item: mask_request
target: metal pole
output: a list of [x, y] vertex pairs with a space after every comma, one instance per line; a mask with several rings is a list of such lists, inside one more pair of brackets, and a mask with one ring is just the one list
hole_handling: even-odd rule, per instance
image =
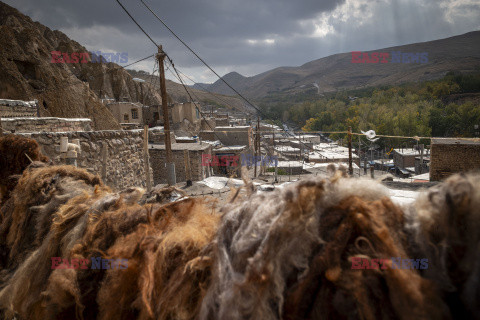
[[156, 56], [159, 66], [160, 85], [163, 111], [164, 123], [165, 143], [166, 157], [167, 185], [176, 185], [175, 164], [173, 163], [172, 156], [171, 143], [170, 128], [168, 112], [167, 95], [165, 80], [164, 59], [166, 56], [162, 49], [161, 44], [158, 48], [158, 53]]
[[348, 128], [348, 140], [349, 158], [349, 175], [352, 176], [353, 174], [352, 157], [352, 129], [350, 125]]

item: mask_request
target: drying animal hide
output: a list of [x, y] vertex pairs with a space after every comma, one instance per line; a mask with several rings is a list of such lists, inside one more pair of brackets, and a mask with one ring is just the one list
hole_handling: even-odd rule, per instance
[[458, 174], [449, 178], [443, 183], [432, 188], [420, 196], [409, 214], [409, 228], [416, 245], [412, 250], [413, 254], [427, 256], [430, 262], [428, 269], [424, 271], [424, 277], [434, 280], [441, 288], [453, 315], [459, 319], [480, 319], [480, 173], [468, 174]]
[[[23, 171], [11, 171], [13, 191], [0, 210], [0, 319], [181, 319], [423, 319], [478, 318], [480, 263], [480, 174], [457, 175], [424, 193], [411, 208], [398, 207], [389, 199], [388, 190], [373, 180], [346, 178], [345, 170], [338, 171], [326, 179], [306, 179], [268, 193], [253, 193], [253, 185], [247, 181], [247, 198], [242, 200], [238, 191], [217, 215], [214, 205], [203, 200], [184, 197], [171, 202], [184, 194], [176, 188], [155, 189], [147, 195], [138, 187], [114, 193], [95, 176], [71, 166], [51, 166], [35, 161]], [[428, 258], [428, 270], [394, 268], [391, 258]], [[52, 257], [59, 257], [68, 261], [87, 261], [86, 268], [52, 268]], [[386, 262], [382, 268], [352, 269], [354, 259], [360, 258], [372, 265], [381, 258]], [[104, 261], [125, 260], [124, 268], [104, 268]], [[94, 259], [103, 259], [102, 268], [93, 268]]]
[[[3, 257], [0, 274], [0, 314], [9, 319], [125, 319], [192, 319], [196, 317], [205, 291], [209, 284], [211, 260], [211, 243], [217, 229], [219, 217], [208, 204], [201, 200], [187, 199], [168, 204], [152, 203], [142, 205], [138, 204], [143, 195], [143, 189], [133, 188], [114, 194], [96, 177], [83, 170], [68, 166], [32, 166], [25, 170], [12, 194], [9, 205], [2, 208], [1, 243]], [[73, 259], [88, 259], [88, 269], [52, 269], [52, 257], [60, 257], [69, 261]], [[92, 259], [109, 259], [123, 259], [127, 262], [128, 268], [91, 269]], [[168, 191], [157, 190], [168, 199]]]
[[448, 309], [441, 299], [434, 282], [421, 277], [417, 270], [392, 269], [391, 263], [384, 269], [352, 269], [352, 258], [387, 259], [394, 257], [408, 258], [405, 248], [407, 243], [402, 210], [391, 202], [387, 195], [387, 190], [371, 180], [340, 178], [341, 172], [330, 179], [304, 180], [268, 194], [255, 194], [247, 201], [231, 204], [222, 209], [224, 214], [215, 245], [215, 260], [212, 283], [203, 302], [200, 319], [411, 319], [436, 319], [449, 317]]
[[13, 188], [18, 177], [10, 177], [16, 175], [20, 175], [29, 164], [33, 161], [40, 161], [44, 162], [48, 161], [48, 158], [41, 154], [39, 145], [35, 140], [15, 135], [9, 135], [0, 137], [0, 205], [8, 199], [9, 193]]

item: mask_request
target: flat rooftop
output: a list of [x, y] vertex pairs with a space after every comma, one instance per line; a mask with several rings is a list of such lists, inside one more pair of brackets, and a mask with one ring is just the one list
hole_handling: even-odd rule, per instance
[[[172, 151], [181, 151], [185, 150], [198, 151], [207, 150], [205, 149], [211, 148], [211, 145], [207, 143], [172, 143], [171, 147]], [[158, 150], [165, 150], [165, 145], [163, 144], [149, 144], [148, 147], [149, 149]]]
[[443, 144], [448, 145], [463, 144], [476, 145], [480, 145], [480, 138], [471, 139], [451, 138], [444, 138], [438, 139], [440, 138], [434, 139], [436, 138], [432, 139], [432, 144]]
[[[409, 148], [406, 148], [402, 149], [394, 149], [395, 152], [402, 155], [420, 155], [420, 150], [413, 149]], [[424, 154], [426, 154], [426, 150], [425, 149]]]
[[223, 130], [228, 129], [232, 130], [235, 129], [246, 129], [251, 127], [249, 126], [219, 126], [215, 127], [216, 132], [219, 129]]

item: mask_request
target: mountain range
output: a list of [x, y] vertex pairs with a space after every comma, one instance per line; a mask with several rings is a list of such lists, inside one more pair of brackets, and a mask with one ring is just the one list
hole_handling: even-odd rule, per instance
[[[251, 98], [260, 98], [270, 94], [283, 93], [295, 93], [316, 88], [319, 94], [346, 89], [357, 89], [367, 87], [387, 85], [397, 85], [403, 83], [430, 80], [441, 78], [449, 71], [459, 71], [465, 73], [480, 70], [480, 31], [475, 31], [443, 39], [366, 51], [371, 62], [373, 52], [389, 54], [388, 63], [366, 63], [352, 63], [352, 52], [336, 54], [309, 62], [297, 67], [279, 67], [251, 77], [246, 77], [236, 72], [227, 73], [223, 78], [239, 92]], [[232, 96], [234, 92], [219, 79], [211, 84], [201, 84], [201, 86], [213, 92]], [[427, 61], [410, 63], [403, 63], [403, 59], [397, 62], [398, 52], [405, 53], [426, 53]]]
[[[126, 70], [114, 63], [93, 63], [89, 57], [88, 63], [52, 63], [52, 51], [87, 53], [87, 49], [58, 30], [52, 30], [0, 1], [0, 99], [39, 100], [40, 116], [75, 117], [91, 117], [95, 130], [121, 128], [101, 99], [112, 98], [118, 101], [140, 102], [146, 105], [161, 104], [158, 77], [141, 71]], [[280, 67], [248, 78], [236, 72], [227, 73], [223, 78], [240, 92], [250, 98], [257, 99], [274, 94], [293, 94], [312, 90], [320, 94], [346, 89], [357, 89], [371, 86], [394, 85], [402, 83], [429, 80], [440, 78], [449, 71], [458, 71], [466, 73], [480, 69], [480, 30], [438, 40], [367, 51], [368, 56], [373, 57], [374, 52], [389, 52], [391, 61], [394, 52], [415, 53], [428, 53], [428, 61], [422, 63], [352, 63], [352, 53], [340, 53], [306, 63], [297, 67]], [[245, 103], [232, 92], [222, 81], [218, 80], [211, 84], [196, 84], [191, 91], [192, 98], [201, 102], [246, 110]], [[167, 81], [167, 92], [171, 101], [187, 102], [190, 98], [180, 83]], [[135, 77], [146, 81], [133, 81]]]

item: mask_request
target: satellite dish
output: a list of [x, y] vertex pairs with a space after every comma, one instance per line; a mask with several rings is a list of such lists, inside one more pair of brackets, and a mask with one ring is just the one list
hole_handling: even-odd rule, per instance
[[376, 136], [376, 134], [374, 130], [369, 130], [365, 132], [363, 131], [361, 131], [366, 137], [369, 141], [373, 142], [378, 140], [380, 138], [375, 138]]

